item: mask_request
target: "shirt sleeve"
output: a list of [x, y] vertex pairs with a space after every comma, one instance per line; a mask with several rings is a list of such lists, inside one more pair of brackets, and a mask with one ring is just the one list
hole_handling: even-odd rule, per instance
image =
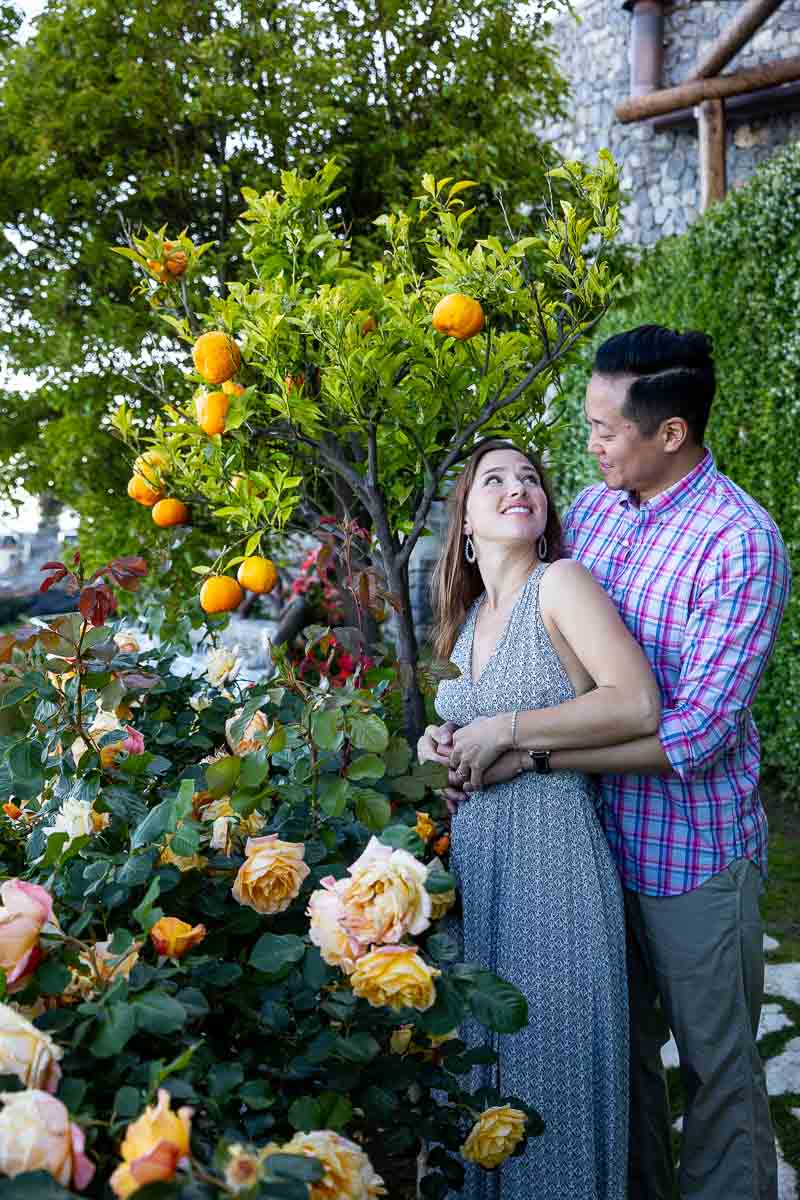
[[772, 651], [789, 592], [790, 575], [785, 548], [777, 530], [757, 529], [745, 532], [725, 543], [709, 568], [684, 632], [679, 683], [669, 705], [663, 709], [658, 738], [675, 772], [685, 782], [707, 769], [746, 732], [750, 707]]

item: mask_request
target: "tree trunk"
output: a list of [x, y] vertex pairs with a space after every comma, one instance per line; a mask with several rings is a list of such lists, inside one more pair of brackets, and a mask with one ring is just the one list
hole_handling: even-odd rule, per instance
[[400, 599], [400, 611], [396, 613], [398, 634], [398, 655], [403, 693], [403, 705], [406, 736], [413, 748], [423, 731], [426, 723], [424, 700], [417, 679], [418, 647], [414, 629], [407, 567], [400, 569], [393, 563], [386, 562], [386, 570], [391, 592]]

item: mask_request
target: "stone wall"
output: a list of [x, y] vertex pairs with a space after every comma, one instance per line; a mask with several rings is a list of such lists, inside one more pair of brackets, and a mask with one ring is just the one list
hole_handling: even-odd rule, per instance
[[[663, 236], [683, 232], [698, 214], [699, 182], [696, 127], [658, 132], [645, 123], [623, 125], [614, 118], [614, 106], [629, 95], [629, 13], [623, 9], [621, 0], [575, 0], [580, 23], [565, 15], [554, 26], [553, 39], [559, 50], [560, 66], [572, 89], [566, 119], [541, 131], [563, 157], [591, 161], [601, 147], [609, 148], [620, 165], [628, 202], [623, 217], [623, 240], [633, 244], [650, 245]], [[685, 0], [666, 9], [663, 86], [671, 86], [685, 80], [699, 54], [709, 46], [741, 6], [729, 0]], [[730, 122], [727, 131], [728, 187], [740, 186], [775, 149], [800, 137], [800, 111], [749, 122]], [[784, 0], [782, 5], [724, 70], [729, 72], [800, 52], [800, 0]]]

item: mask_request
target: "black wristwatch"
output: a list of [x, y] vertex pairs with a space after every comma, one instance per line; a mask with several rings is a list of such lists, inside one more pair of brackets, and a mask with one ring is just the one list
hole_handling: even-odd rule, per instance
[[528, 750], [527, 752], [531, 760], [535, 773], [542, 775], [547, 775], [552, 773], [550, 761], [550, 750]]

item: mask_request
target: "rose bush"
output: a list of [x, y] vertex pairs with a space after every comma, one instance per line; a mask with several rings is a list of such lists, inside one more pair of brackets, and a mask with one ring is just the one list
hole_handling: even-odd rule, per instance
[[[415, 765], [400, 728], [397, 680], [384, 664], [360, 668], [337, 688], [323, 675], [314, 683], [276, 651], [274, 676], [254, 687], [231, 669], [198, 678], [173, 673], [179, 642], [141, 651], [136, 631], [112, 626], [116, 590], [146, 569], [140, 560], [129, 560], [88, 581], [66, 566], [63, 576], [80, 594], [80, 612], [22, 629], [0, 640], [1, 702], [19, 721], [0, 741], [0, 777], [7, 809], [0, 819], [0, 957], [7, 993], [0, 1008], [0, 1199], [26, 1200], [72, 1195], [200, 1199], [231, 1195], [363, 1200], [389, 1193], [383, 1179], [403, 1178], [421, 1148], [431, 1147], [420, 1194], [434, 1198], [461, 1186], [462, 1148], [487, 1107], [519, 1112], [507, 1153], [518, 1152], [542, 1124], [519, 1100], [492, 1092], [472, 1096], [460, 1086], [472, 1063], [494, 1060], [493, 1039], [521, 1028], [528, 1019], [523, 995], [486, 971], [458, 962], [458, 944], [439, 924], [456, 899], [446, 866], [446, 824], [436, 767]], [[455, 1031], [467, 1013], [485, 1023], [486, 1046], [469, 1052]], [[326, 627], [306, 630], [306, 650], [329, 635]]]

